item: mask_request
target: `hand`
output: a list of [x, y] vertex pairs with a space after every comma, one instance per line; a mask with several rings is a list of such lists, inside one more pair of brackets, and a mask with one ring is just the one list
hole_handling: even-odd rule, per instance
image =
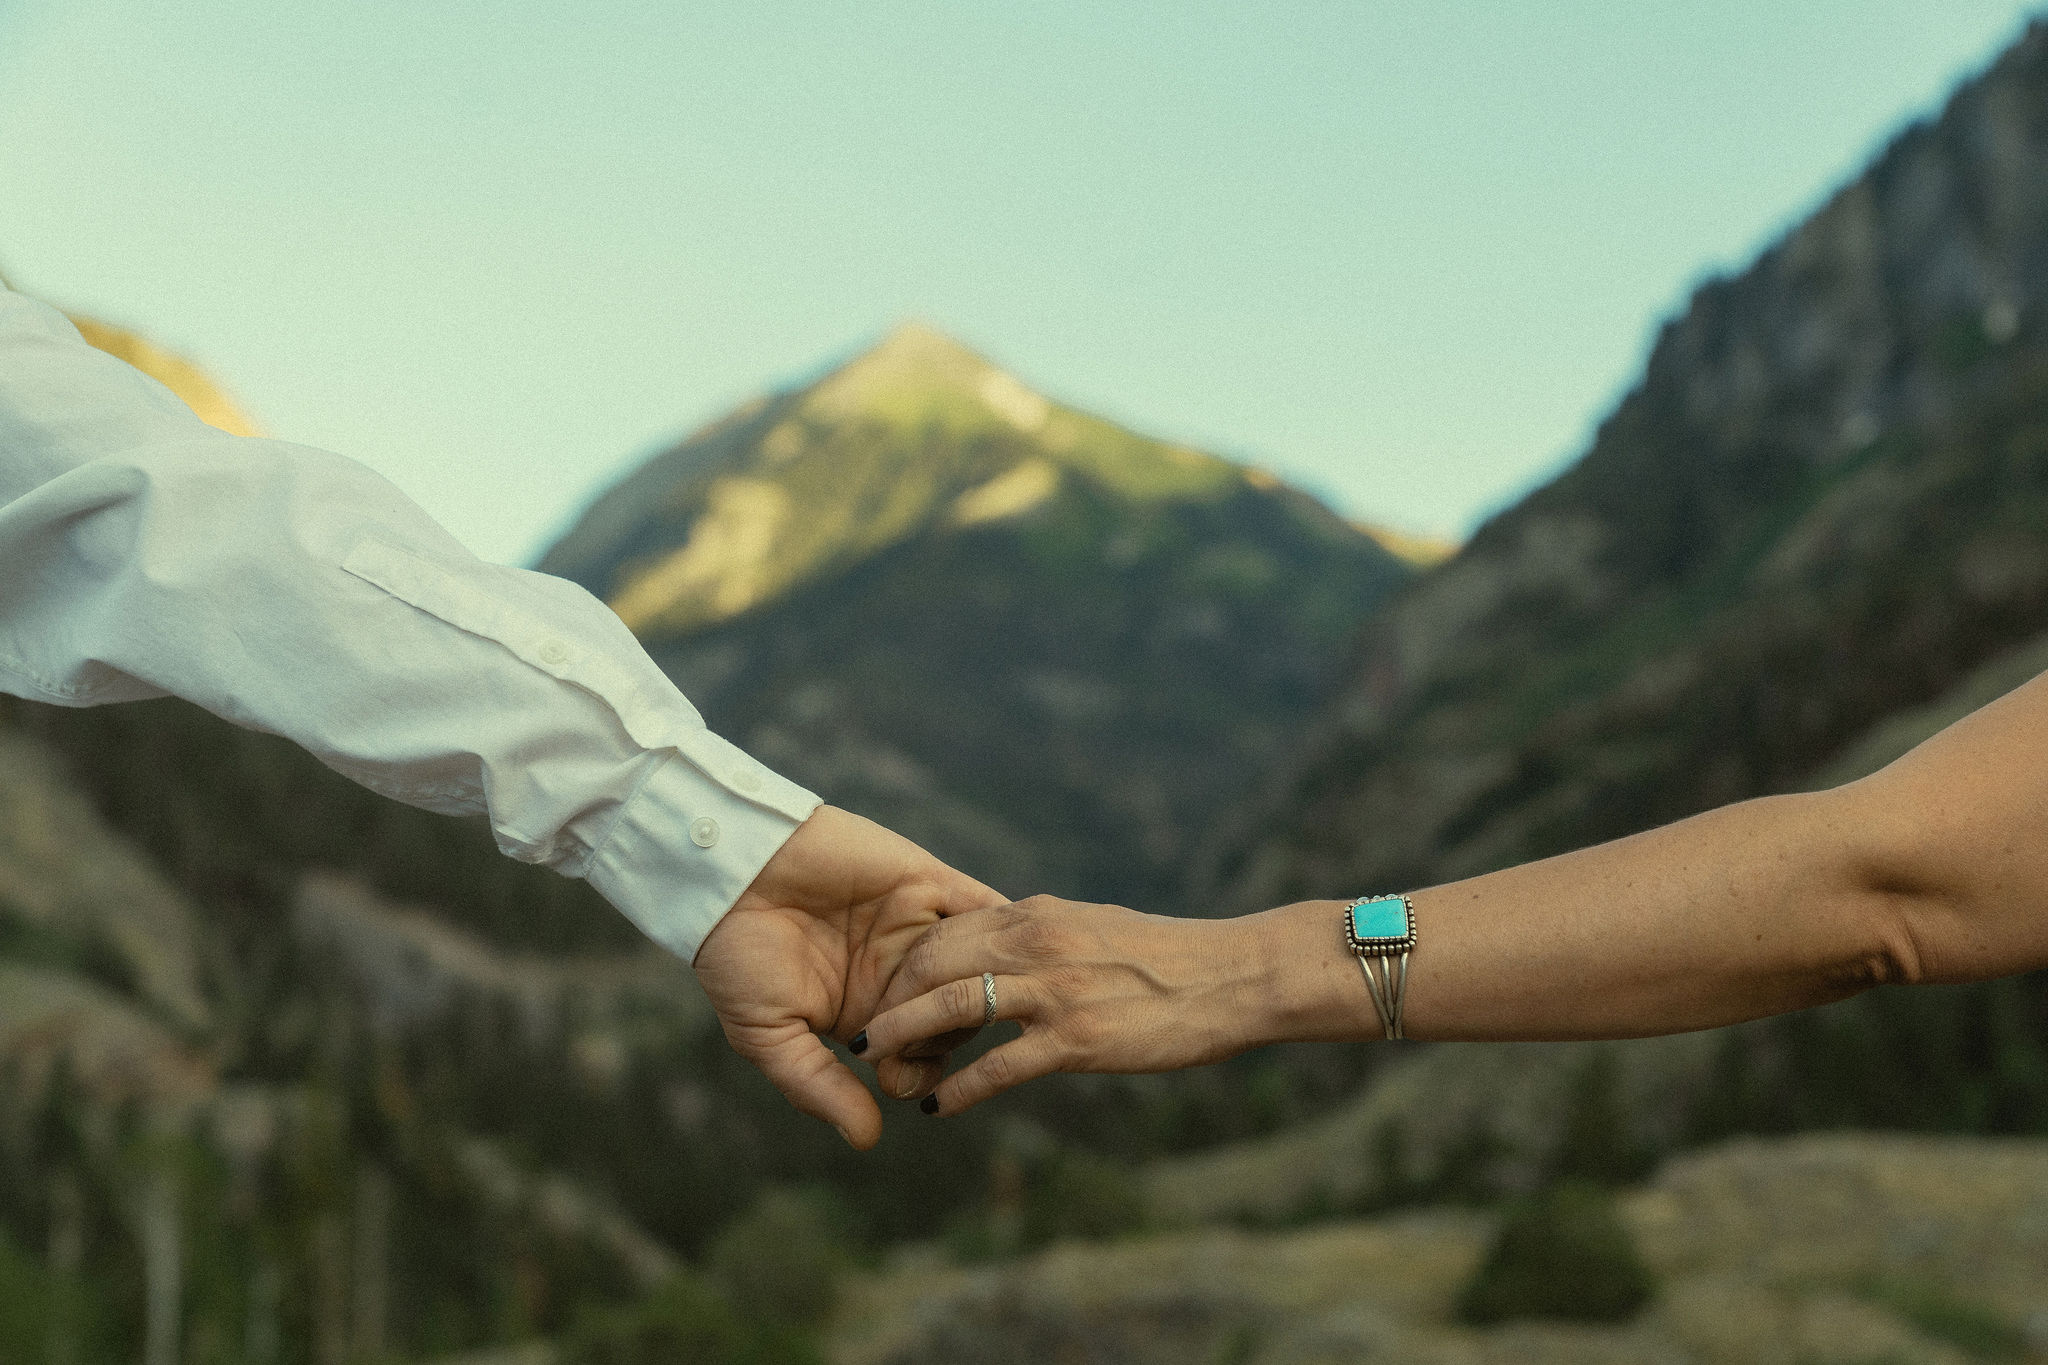
[[[1283, 1014], [1272, 1007], [1279, 982], [1269, 964], [1272, 929], [1289, 927], [1268, 915], [1232, 920], [1177, 919], [1042, 896], [1012, 905], [949, 918], [931, 928], [907, 955], [867, 1033], [869, 1058], [897, 1058], [926, 1038], [981, 1024], [985, 1007], [982, 972], [995, 974], [998, 1019], [1019, 1021], [1023, 1032], [944, 1081], [924, 1102], [925, 1113], [958, 1113], [1013, 1086], [1054, 1071], [1153, 1072], [1211, 1063], [1271, 1040]], [[1324, 937], [1334, 941], [1335, 910], [1323, 917]]]
[[[824, 805], [799, 827], [707, 937], [693, 964], [735, 1050], [759, 1067], [799, 1110], [832, 1124], [853, 1148], [867, 1150], [880, 1139], [881, 1114], [866, 1086], [834, 1056], [818, 1034], [848, 1040], [871, 1017], [904, 953], [943, 917], [1004, 903], [1004, 897], [944, 864], [910, 841], [850, 812]], [[943, 1064], [894, 1056], [877, 1071], [885, 1089], [904, 1098], [916, 1097], [938, 1080]]]

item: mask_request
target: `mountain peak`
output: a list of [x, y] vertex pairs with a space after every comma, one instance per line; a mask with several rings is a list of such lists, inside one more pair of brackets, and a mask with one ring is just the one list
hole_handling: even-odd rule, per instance
[[1051, 402], [954, 337], [924, 321], [911, 318], [895, 325], [877, 343], [822, 379], [805, 395], [804, 406], [827, 418], [874, 417], [904, 425], [918, 425], [936, 420], [949, 427], [986, 426], [992, 416], [1026, 431], [1038, 431], [1052, 411]]
[[986, 366], [989, 362], [962, 341], [924, 319], [912, 317], [901, 320], [891, 327], [876, 344], [862, 354], [862, 359], [889, 358], [896, 361], [934, 367]]
[[[1315, 504], [1290, 494], [1272, 477], [1176, 443], [1153, 440], [1045, 397], [963, 343], [923, 321], [908, 320], [809, 384], [775, 394], [658, 455], [597, 501], [544, 559], [542, 567], [590, 586], [641, 638], [680, 638], [764, 605], [899, 545], [1029, 516], [1046, 517], [1067, 491], [1128, 524], [1129, 536], [1101, 552], [1120, 564], [1141, 553], [1160, 517], [1199, 519], [1244, 491], [1276, 501], [1289, 525], [1383, 571], [1386, 549]], [[1085, 540], [1101, 528], [1074, 504], [1071, 528]]]

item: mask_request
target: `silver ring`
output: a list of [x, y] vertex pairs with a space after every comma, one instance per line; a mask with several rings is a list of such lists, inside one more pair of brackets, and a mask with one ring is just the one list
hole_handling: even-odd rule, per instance
[[997, 1011], [997, 1000], [994, 974], [983, 972], [982, 978], [984, 1009], [981, 1027], [985, 1027], [995, 1021]]

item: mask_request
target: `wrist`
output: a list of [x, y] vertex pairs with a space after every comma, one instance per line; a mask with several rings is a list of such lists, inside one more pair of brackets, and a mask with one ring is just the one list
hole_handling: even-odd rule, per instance
[[802, 822], [798, 818], [738, 797], [678, 755], [649, 755], [645, 774], [582, 867], [574, 870], [655, 941], [688, 962], [694, 962], [704, 942]]
[[1247, 931], [1242, 960], [1246, 963], [1246, 1005], [1252, 1046], [1299, 1041], [1356, 1041], [1380, 1036], [1380, 1026], [1358, 971], [1357, 960], [1345, 946], [1342, 926], [1345, 901], [1317, 900], [1285, 905], [1237, 920]]

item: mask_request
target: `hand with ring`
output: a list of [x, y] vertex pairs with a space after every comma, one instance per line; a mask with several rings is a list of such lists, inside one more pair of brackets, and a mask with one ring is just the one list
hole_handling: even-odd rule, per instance
[[1019, 903], [952, 916], [931, 927], [906, 955], [857, 1049], [875, 1061], [939, 1051], [961, 1034], [999, 1019], [1021, 1023], [1022, 1031], [944, 1081], [922, 1101], [926, 1113], [955, 1114], [1018, 1084], [1054, 1071], [1156, 1072], [1219, 1061], [1270, 1039], [1262, 1031], [1270, 1016], [1260, 942], [1250, 920], [1188, 920], [1039, 896]]

